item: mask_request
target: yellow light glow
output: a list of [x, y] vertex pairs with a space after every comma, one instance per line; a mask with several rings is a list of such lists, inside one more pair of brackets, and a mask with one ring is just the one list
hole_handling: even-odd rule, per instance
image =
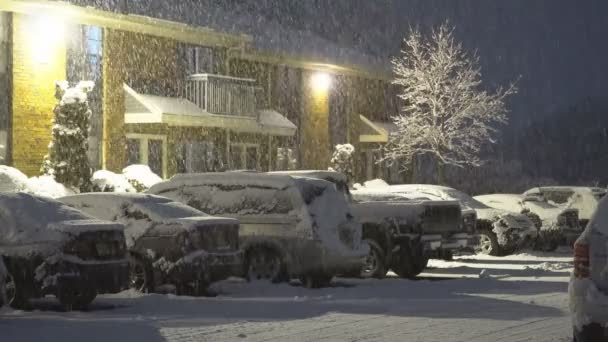
[[327, 92], [331, 86], [332, 80], [330, 75], [326, 73], [322, 72], [317, 72], [312, 75], [311, 80], [311, 84], [314, 91], [319, 92]]
[[63, 17], [56, 15], [36, 15], [29, 18], [27, 26], [28, 39], [33, 61], [40, 63], [48, 63], [52, 61], [54, 51], [56, 51], [59, 46], [63, 46], [65, 43], [65, 34], [66, 29], [65, 20]]

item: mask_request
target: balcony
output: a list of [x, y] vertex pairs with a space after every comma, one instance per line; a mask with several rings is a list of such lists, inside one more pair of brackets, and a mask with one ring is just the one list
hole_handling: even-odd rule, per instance
[[[143, 93], [138, 92], [125, 83], [123, 87], [125, 96], [125, 123], [130, 124], [154, 123], [165, 124], [169, 126], [207, 127], [222, 128], [237, 132], [256, 133], [285, 136], [294, 136], [297, 127], [278, 112], [265, 108], [263, 88], [255, 86], [255, 80], [218, 75], [204, 74], [191, 75], [176, 85], [159, 85], [143, 87], [138, 87]], [[164, 96], [158, 94], [170, 94], [174, 96]]]
[[183, 95], [184, 98], [194, 103], [204, 111], [211, 114], [250, 117], [256, 117], [258, 108], [257, 99], [263, 98], [263, 88], [255, 86], [255, 80], [225, 76], [208, 74], [197, 74], [189, 77], [185, 84]]

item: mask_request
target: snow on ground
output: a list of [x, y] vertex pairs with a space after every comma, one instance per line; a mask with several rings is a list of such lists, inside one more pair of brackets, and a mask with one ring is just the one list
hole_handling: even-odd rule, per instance
[[[567, 310], [567, 275], [571, 268], [569, 251], [565, 250], [560, 253], [525, 253], [503, 258], [480, 256], [460, 256], [453, 262], [433, 261], [418, 281], [404, 280], [393, 277], [382, 280], [335, 279], [331, 288], [309, 290], [297, 285], [250, 283], [235, 279], [213, 285], [220, 295], [212, 298], [177, 297], [170, 295], [142, 295], [132, 291], [101, 296], [95, 301], [90, 312], [61, 312], [55, 301], [45, 300], [36, 303], [36, 312], [24, 312], [7, 309], [0, 310], [0, 330], [7, 341], [127, 341], [132, 342], [181, 341], [468, 341], [571, 341], [571, 325]], [[484, 269], [487, 276], [478, 277]]]

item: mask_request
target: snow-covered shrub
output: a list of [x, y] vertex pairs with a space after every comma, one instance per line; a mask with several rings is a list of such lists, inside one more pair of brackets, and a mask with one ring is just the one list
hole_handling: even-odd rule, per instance
[[19, 170], [15, 168], [3, 165], [0, 165], [0, 192], [11, 192], [26, 191], [28, 187], [28, 177]]
[[49, 145], [49, 152], [45, 157], [41, 170], [44, 174], [49, 175], [59, 182], [67, 186], [77, 188], [83, 191], [91, 190], [91, 169], [87, 154], [91, 112], [87, 100], [87, 93], [91, 91], [93, 86], [92, 82], [81, 82], [71, 89], [67, 81], [56, 82], [56, 91], [55, 95], [57, 102], [55, 107], [52, 134], [53, 138]]
[[37, 177], [33, 177], [27, 180], [27, 192], [37, 195], [45, 197], [54, 198], [58, 198], [66, 196], [75, 194], [77, 192], [58, 182], [51, 176], [47, 175]]
[[148, 189], [152, 186], [162, 181], [162, 178], [157, 175], [146, 165], [131, 165], [123, 169], [122, 173], [125, 177], [138, 192], [142, 192]]
[[107, 170], [97, 170], [93, 175], [91, 180], [93, 185], [93, 191], [102, 192], [137, 192], [135, 189], [124, 175], [115, 173]]
[[354, 162], [353, 157], [355, 150], [354, 146], [350, 144], [339, 144], [335, 146], [333, 154], [331, 160], [331, 165], [328, 170], [336, 171], [344, 174], [351, 181], [354, 177]]

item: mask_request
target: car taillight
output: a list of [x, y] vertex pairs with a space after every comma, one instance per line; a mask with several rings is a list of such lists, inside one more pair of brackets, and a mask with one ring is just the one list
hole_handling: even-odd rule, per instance
[[589, 277], [590, 273], [589, 267], [590, 263], [589, 250], [589, 246], [583, 243], [577, 242], [574, 246], [574, 274], [576, 278], [585, 278]]

